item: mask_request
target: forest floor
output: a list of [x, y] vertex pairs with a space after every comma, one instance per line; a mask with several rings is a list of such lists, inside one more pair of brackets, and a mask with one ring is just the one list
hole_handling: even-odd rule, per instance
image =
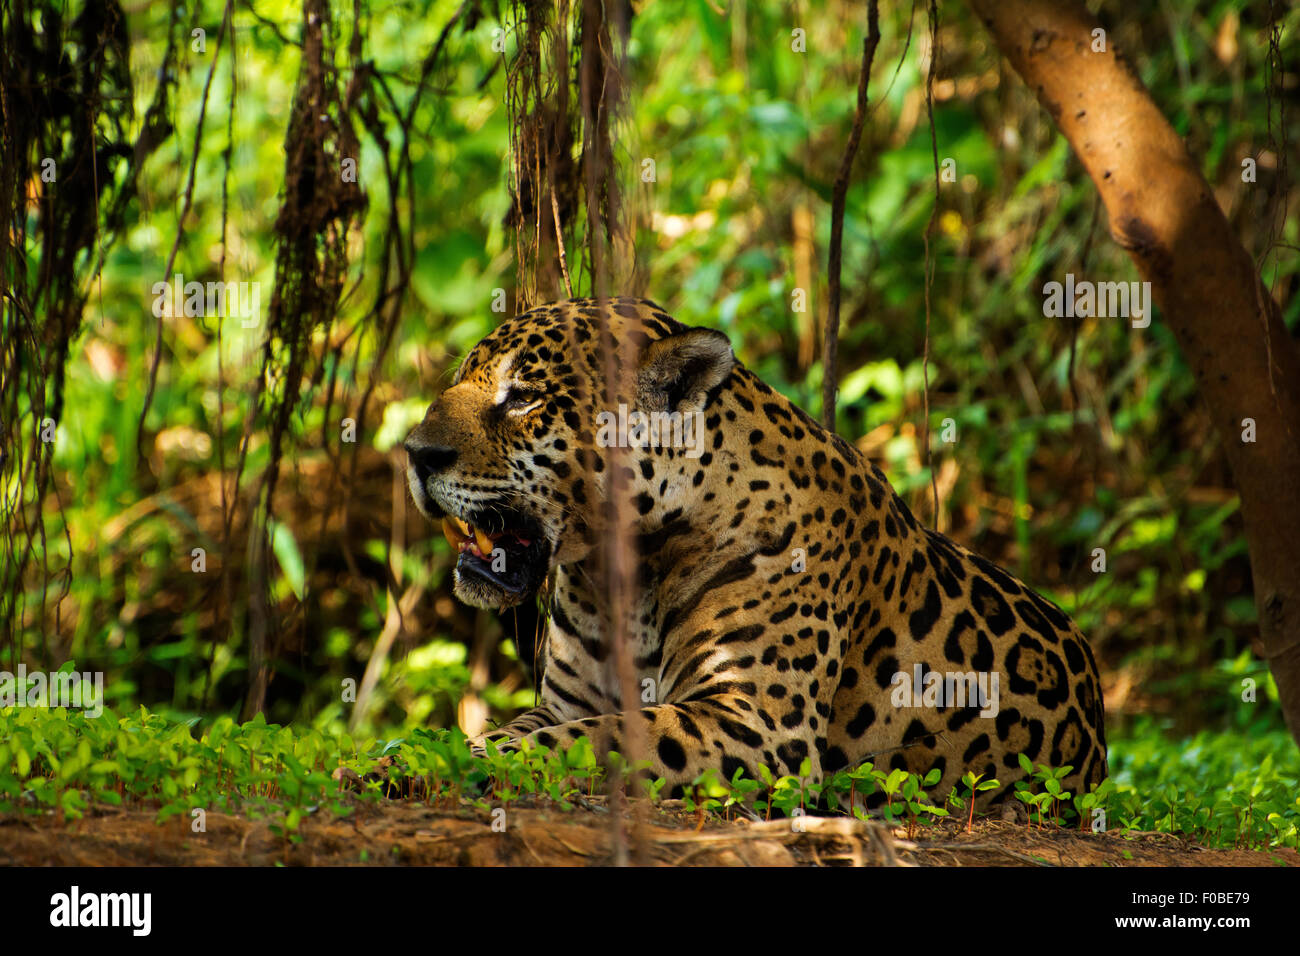
[[[192, 833], [190, 819], [174, 818], [159, 826], [151, 809], [91, 808], [82, 820], [61, 824], [51, 816], [0, 816], [0, 865], [38, 866], [207, 865], [347, 865], [602, 866], [619, 861], [610, 814], [599, 798], [576, 810], [515, 805], [503, 814], [471, 807], [451, 811], [403, 801], [361, 805], [345, 819], [325, 814], [303, 818], [296, 843], [275, 832], [272, 822], [211, 812], [206, 815], [206, 832]], [[802, 817], [800, 832], [789, 818], [767, 822], [705, 820], [703, 827], [674, 800], [641, 812], [638, 825], [626, 814], [623, 841], [641, 848], [631, 861], [660, 866], [829, 866], [833, 865], [974, 866], [1300, 866], [1296, 850], [1209, 849], [1170, 834], [1115, 831], [1095, 834], [993, 819], [976, 820], [971, 833], [955, 819], [923, 827], [909, 838], [905, 828], [841, 817]]]

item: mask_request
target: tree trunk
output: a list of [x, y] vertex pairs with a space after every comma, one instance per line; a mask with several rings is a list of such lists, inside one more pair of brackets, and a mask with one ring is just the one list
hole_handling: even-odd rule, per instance
[[[1300, 354], [1253, 262], [1228, 224], [1195, 160], [1152, 100], [1130, 63], [1106, 40], [1106, 52], [1094, 52], [1094, 32], [1101, 24], [1076, 0], [968, 0], [1002, 52], [1047, 110], [1080, 158], [1107, 208], [1112, 236], [1131, 256], [1191, 366], [1229, 461], [1241, 498], [1263, 649], [1279, 689], [1283, 713], [1291, 733], [1300, 741]], [[1254, 419], [1256, 441], [1243, 441], [1243, 419]]]

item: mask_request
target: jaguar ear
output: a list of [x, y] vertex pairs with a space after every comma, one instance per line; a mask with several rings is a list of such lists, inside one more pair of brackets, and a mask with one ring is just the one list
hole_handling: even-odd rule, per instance
[[693, 412], [703, 407], [708, 392], [726, 379], [736, 362], [728, 337], [717, 330], [703, 328], [688, 328], [667, 338], [650, 341], [642, 351], [637, 376], [638, 403], [646, 408], [672, 411]]

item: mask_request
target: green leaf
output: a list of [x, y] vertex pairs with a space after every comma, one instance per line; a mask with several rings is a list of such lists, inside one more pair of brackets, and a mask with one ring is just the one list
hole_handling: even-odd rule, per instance
[[305, 591], [305, 566], [296, 539], [288, 526], [272, 519], [267, 519], [271, 534], [272, 550], [290, 587], [298, 599], [302, 601]]

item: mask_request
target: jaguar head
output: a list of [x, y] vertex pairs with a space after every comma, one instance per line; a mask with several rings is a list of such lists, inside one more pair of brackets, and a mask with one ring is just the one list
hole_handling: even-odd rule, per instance
[[[614, 347], [633, 358], [615, 402], [606, 397], [608, 362], [596, 344], [601, 338], [601, 321], [593, 299], [542, 307], [506, 321], [469, 352], [452, 382], [405, 440], [408, 486], [418, 510], [441, 526], [457, 554], [453, 593], [468, 605], [498, 609], [519, 604], [537, 591], [558, 566], [584, 560], [598, 544], [604, 527], [610, 472], [605, 423], [618, 405], [686, 415], [697, 412], [735, 364], [730, 345], [723, 333], [683, 326], [640, 300], [614, 300], [607, 320]], [[623, 454], [622, 466], [635, 475], [637, 456], [663, 451], [632, 447]]]

